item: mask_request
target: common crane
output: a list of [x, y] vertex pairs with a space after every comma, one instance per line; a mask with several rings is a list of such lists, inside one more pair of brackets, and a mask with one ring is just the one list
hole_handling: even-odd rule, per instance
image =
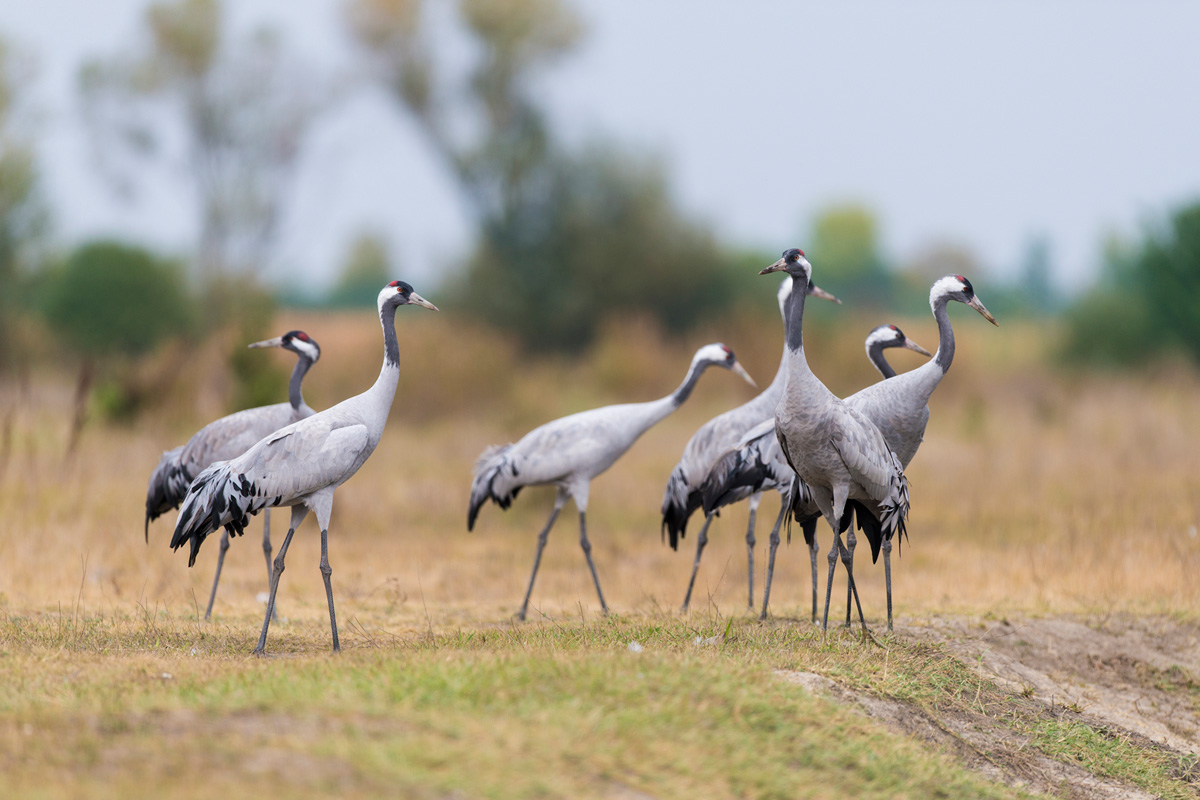
[[[928, 400], [949, 369], [955, 355], [955, 340], [947, 309], [948, 302], [954, 301], [966, 304], [994, 325], [999, 325], [976, 295], [971, 282], [961, 275], [948, 275], [936, 281], [930, 290], [930, 305], [939, 330], [939, 348], [931, 361], [900, 376], [868, 386], [846, 399], [846, 404], [861, 413], [877, 427], [904, 469], [908, 467], [922, 442], [929, 416]], [[871, 544], [873, 561], [877, 560], [881, 550], [884, 557], [888, 631], [893, 629], [890, 553], [892, 548], [891, 535], [885, 530], [881, 541], [875, 534], [875, 528], [869, 525], [863, 528]], [[848, 535], [847, 545], [852, 563], [855, 541], [852, 526]]]
[[586, 527], [586, 514], [591, 480], [605, 471], [648, 429], [672, 413], [688, 398], [702, 373], [711, 365], [733, 370], [753, 386], [753, 381], [727, 346], [718, 343], [704, 346], [695, 353], [685, 378], [672, 394], [654, 401], [606, 406], [570, 415], [545, 424], [533, 430], [517, 442], [488, 448], [476, 462], [467, 518], [468, 530], [472, 530], [480, 508], [489, 499], [506, 510], [523, 487], [534, 485], [555, 485], [557, 492], [551, 515], [540, 533], [531, 577], [518, 617], [524, 621], [543, 550], [551, 528], [568, 498], [573, 498], [579, 511], [580, 543], [592, 575], [603, 612], [608, 612], [592, 557]]
[[[841, 533], [851, 522], [851, 512], [857, 512], [860, 526], [888, 536], [903, 528], [908, 509], [908, 485], [899, 460], [887, 445], [881, 432], [869, 419], [837, 397], [813, 374], [804, 355], [802, 329], [805, 293], [794, 291], [788, 301], [787, 346], [787, 374], [784, 392], [775, 414], [775, 425], [782, 452], [798, 478], [791, 496], [798, 503], [805, 499], [800, 483], [807, 485], [811, 498], [832, 528], [834, 543], [830, 552], [823, 628], [827, 626], [832, 577], [839, 554], [847, 571], [849, 586], [857, 599], [849, 553], [842, 544]], [[811, 279], [812, 267], [800, 249], [790, 249], [776, 262], [760, 271], [762, 275], [785, 270], [796, 284], [804, 287]], [[866, 632], [865, 618], [858, 602], [860, 622]]]
[[[783, 391], [785, 364], [783, 357], [772, 382], [765, 390], [747, 403], [718, 415], [701, 426], [688, 442], [679, 461], [669, 476], [662, 503], [662, 528], [672, 549], [677, 549], [678, 541], [686, 535], [686, 527], [690, 515], [701, 506], [700, 487], [713, 463], [720, 454], [734, 443], [751, 427], [771, 414]], [[753, 607], [755, 521], [761, 495], [756, 493], [751, 496], [746, 537], [748, 562], [749, 604]], [[690, 580], [681, 611], [687, 612], [702, 554], [708, 540], [707, 533], [712, 520], [711, 515], [707, 515], [697, 538], [696, 553]], [[792, 280], [786, 279], [781, 282], [778, 294], [779, 311], [783, 315], [785, 301], [792, 288]], [[810, 282], [806, 288], [810, 295], [841, 304], [840, 300]]]
[[[298, 357], [289, 382], [289, 402], [242, 410], [211, 422], [191, 437], [186, 444], [163, 453], [149, 480], [146, 501], [145, 537], [147, 542], [149, 523], [169, 510], [179, 507], [193, 479], [212, 463], [236, 457], [265, 436], [292, 422], [311, 416], [314, 412], [305, 402], [302, 395], [302, 382], [309, 369], [319, 360], [321, 352], [318, 343], [302, 330], [292, 330], [279, 337], [250, 344], [249, 348], [279, 347], [295, 353]], [[216, 570], [204, 618], [210, 619], [230, 536], [225, 532], [221, 539]], [[269, 582], [271, 570], [270, 510], [264, 512], [263, 547]]]
[[[766, 619], [781, 524], [788, 507], [788, 493], [795, 476], [783, 455], [775, 431], [773, 416], [768, 418], [745, 434], [737, 444], [717, 458], [700, 489], [705, 515], [712, 515], [724, 507], [751, 496], [773, 489], [781, 494], [781, 508], [771, 532], [769, 556], [761, 619]], [[885, 358], [884, 350], [890, 348], [906, 348], [930, 357], [930, 353], [908, 337], [896, 325], [881, 325], [869, 332], [865, 343], [868, 359], [885, 379], [895, 376], [895, 371]], [[812, 503], [796, 513], [796, 522], [801, 525], [810, 554], [812, 574], [812, 614], [815, 623], [817, 615], [817, 563], [816, 522], [821, 512]]]
[[287, 506], [291, 508], [290, 528], [273, 562], [269, 597], [262, 632], [253, 653], [263, 654], [285, 558], [293, 533], [311, 509], [315, 514], [321, 531], [321, 569], [326, 589], [334, 652], [340, 650], [331, 582], [327, 540], [334, 490], [356, 473], [374, 451], [382, 435], [398, 383], [401, 358], [395, 331], [395, 311], [407, 303], [438, 310], [403, 281], [392, 281], [379, 293], [377, 304], [384, 340], [384, 362], [375, 384], [366, 391], [272, 433], [234, 459], [214, 463], [194, 479], [180, 511], [171, 546], [175, 550], [190, 542], [189, 568], [207, 535], [222, 526], [233, 535], [241, 535], [250, 515], [268, 507]]

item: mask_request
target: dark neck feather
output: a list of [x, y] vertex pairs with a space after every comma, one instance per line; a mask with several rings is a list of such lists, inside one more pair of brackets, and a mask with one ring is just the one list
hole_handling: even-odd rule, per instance
[[871, 345], [868, 351], [868, 356], [871, 362], [882, 375], [884, 379], [889, 379], [897, 375], [895, 371], [886, 360], [882, 343], [876, 342]]
[[688, 399], [705, 368], [709, 366], [709, 362], [693, 362], [684, 380], [671, 396], [676, 408]]
[[385, 348], [385, 366], [399, 367], [399, 353], [394, 320], [397, 306], [388, 302], [380, 311], [381, 324], [383, 329]]
[[302, 380], [314, 362], [304, 355], [299, 355], [298, 359], [294, 367], [289, 384], [289, 401], [294, 410], [299, 410], [304, 403], [301, 392]]
[[938, 326], [939, 334], [939, 346], [933, 361], [942, 369], [943, 373], [948, 372], [955, 354], [955, 338], [948, 315], [947, 306], [949, 298], [941, 296], [935, 303], [933, 309], [934, 316]]
[[792, 290], [785, 304], [786, 345], [789, 350], [797, 351], [802, 349], [802, 320], [807, 290], [807, 278], [792, 277]]

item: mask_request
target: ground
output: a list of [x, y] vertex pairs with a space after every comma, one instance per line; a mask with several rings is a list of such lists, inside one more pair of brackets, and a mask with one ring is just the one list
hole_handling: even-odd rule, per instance
[[[0, 796], [5, 797], [508, 797], [682, 798], [1197, 797], [1200, 793], [1200, 484], [1195, 466], [1200, 376], [1187, 370], [1135, 376], [1063, 375], [1030, 361], [1042, 331], [964, 327], [954, 370], [934, 399], [926, 442], [908, 471], [913, 499], [908, 540], [894, 561], [897, 630], [885, 632], [882, 571], [860, 547], [856, 574], [875, 642], [837, 628], [824, 635], [811, 624], [808, 551], [794, 543], [780, 550], [768, 622], [747, 611], [745, 508], [732, 507], [713, 524], [689, 614], [679, 614], [697, 527], [675, 552], [661, 542], [657, 512], [666, 478], [692, 432], [710, 416], [748, 398], [748, 388], [723, 373], [705, 377], [685, 408], [654, 429], [592, 486], [588, 528], [611, 616], [601, 616], [569, 508], [550, 536], [526, 624], [514, 621], [552, 494], [543, 488], [524, 491], [508, 512], [486, 506], [472, 534], [464, 529], [472, 462], [487, 445], [515, 439], [541, 421], [607, 401], [655, 397], [675, 388], [694, 347], [662, 344], [633, 326], [590, 356], [588, 368], [523, 360], [490, 340], [482, 357], [438, 348], [459, 329], [432, 325], [419, 343], [404, 327], [406, 375], [389, 428], [371, 461], [336, 494], [329, 550], [344, 653], [331, 655], [317, 532], [307, 520], [291, 545], [266, 659], [250, 656], [260, 630], [266, 577], [258, 518], [229, 551], [211, 621], [203, 621], [219, 537], [209, 537], [194, 567], [167, 547], [174, 514], [154, 522], [143, 541], [144, 484], [159, 455], [219, 412], [206, 380], [137, 426], [90, 424], [73, 455], [63, 452], [72, 415], [70, 375], [36, 373], [24, 384], [0, 384]], [[280, 321], [318, 336], [324, 354], [305, 397], [318, 409], [370, 383], [379, 368], [375, 321], [314, 316]], [[816, 328], [809, 338], [830, 360], [813, 365], [822, 375], [862, 360], [861, 344]], [[779, 361], [774, 329], [761, 353], [741, 345], [737, 330], [722, 333], [761, 383]], [[757, 533], [755, 591], [762, 593], [768, 529], [779, 500], [765, 497]], [[908, 334], [928, 345], [933, 323], [900, 321]], [[831, 386], [840, 392], [871, 375], [854, 374]], [[276, 513], [271, 536], [278, 547], [286, 517]], [[187, 374], [210, 375], [212, 353]], [[498, 387], [479, 401], [473, 380]], [[819, 529], [823, 560], [831, 532]], [[846, 596], [839, 570], [833, 596]]]

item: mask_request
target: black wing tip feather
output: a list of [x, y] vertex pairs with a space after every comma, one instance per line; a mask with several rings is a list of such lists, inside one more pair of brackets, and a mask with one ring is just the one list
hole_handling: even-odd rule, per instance
[[686, 530], [687, 524], [693, 511], [701, 506], [699, 492], [693, 492], [688, 495], [687, 503], [682, 506], [674, 502], [665, 503], [662, 512], [661, 538], [666, 538], [672, 550], [677, 550], [680, 539], [686, 538]]

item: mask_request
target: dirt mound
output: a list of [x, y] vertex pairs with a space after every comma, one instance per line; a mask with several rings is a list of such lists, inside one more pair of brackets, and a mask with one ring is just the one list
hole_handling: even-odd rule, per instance
[[1050, 705], [1061, 705], [1181, 751], [1200, 756], [1200, 624], [1180, 622], [1158, 617], [1053, 618], [987, 621], [945, 617], [906, 621], [906, 633], [920, 640], [942, 642], [959, 657], [1002, 686]]
[[1066, 751], [1051, 755], [1028, 735], [1038, 729], [1038, 720], [1061, 724], [1083, 723], [1104, 737], [1167, 755], [1175, 764], [1180, 787], [1200, 785], [1200, 624], [1157, 618], [1109, 617], [1101, 618], [1063, 617], [998, 621], [948, 617], [904, 620], [898, 635], [919, 642], [940, 645], [995, 685], [972, 703], [927, 710], [851, 688], [811, 672], [779, 671], [777, 675], [817, 693], [855, 706], [892, 729], [932, 743], [988, 777], [1026, 790], [1071, 798], [1152, 798], [1151, 794], [1069, 762], [1073, 755]]

